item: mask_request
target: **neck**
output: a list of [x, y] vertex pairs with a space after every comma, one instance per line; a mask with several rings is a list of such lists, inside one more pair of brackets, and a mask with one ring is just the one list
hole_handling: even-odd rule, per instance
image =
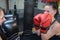
[[52, 23], [55, 19], [54, 16], [53, 18], [52, 16]]

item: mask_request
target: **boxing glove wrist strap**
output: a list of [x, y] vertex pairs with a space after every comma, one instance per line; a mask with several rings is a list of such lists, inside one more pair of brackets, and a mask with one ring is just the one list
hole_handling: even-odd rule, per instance
[[40, 25], [33, 25], [35, 26], [39, 28], [40, 28]]

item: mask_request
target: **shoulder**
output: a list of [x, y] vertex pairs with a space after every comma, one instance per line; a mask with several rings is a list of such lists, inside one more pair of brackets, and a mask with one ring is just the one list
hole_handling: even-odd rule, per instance
[[57, 21], [55, 21], [53, 25], [52, 23], [52, 26], [49, 28], [52, 30], [58, 30], [59, 29], [60, 31], [60, 23]]
[[54, 26], [56, 29], [60, 29], [60, 23], [57, 21], [56, 21]]

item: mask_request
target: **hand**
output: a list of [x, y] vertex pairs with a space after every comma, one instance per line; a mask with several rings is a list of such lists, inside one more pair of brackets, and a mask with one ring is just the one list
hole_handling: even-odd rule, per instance
[[37, 35], [40, 36], [40, 30], [39, 28], [36, 32]]
[[40, 29], [36, 30], [35, 28], [32, 28], [32, 33], [34, 34], [38, 34], [36, 35], [40, 36]]

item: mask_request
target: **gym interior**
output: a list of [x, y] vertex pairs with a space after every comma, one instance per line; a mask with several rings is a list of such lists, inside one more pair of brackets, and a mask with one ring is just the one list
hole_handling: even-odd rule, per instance
[[[32, 33], [32, 29], [34, 25], [33, 22], [33, 18], [36, 14], [43, 13], [44, 12], [43, 8], [44, 10], [44, 1], [40, 0], [0, 0], [0, 7], [4, 9], [4, 15], [6, 16], [3, 16], [7, 19], [6, 20], [2, 25], [1, 29], [0, 34], [1, 35], [0, 40], [41, 40], [41, 37], [36, 35], [35, 33]], [[59, 7], [59, 14], [60, 12], [60, 6]], [[59, 21], [60, 19], [60, 15], [58, 19]], [[60, 5], [60, 1], [59, 4]], [[45, 1], [46, 1], [47, 0], [45, 0]], [[34, 29], [33, 28], [33, 30], [34, 30]]]

